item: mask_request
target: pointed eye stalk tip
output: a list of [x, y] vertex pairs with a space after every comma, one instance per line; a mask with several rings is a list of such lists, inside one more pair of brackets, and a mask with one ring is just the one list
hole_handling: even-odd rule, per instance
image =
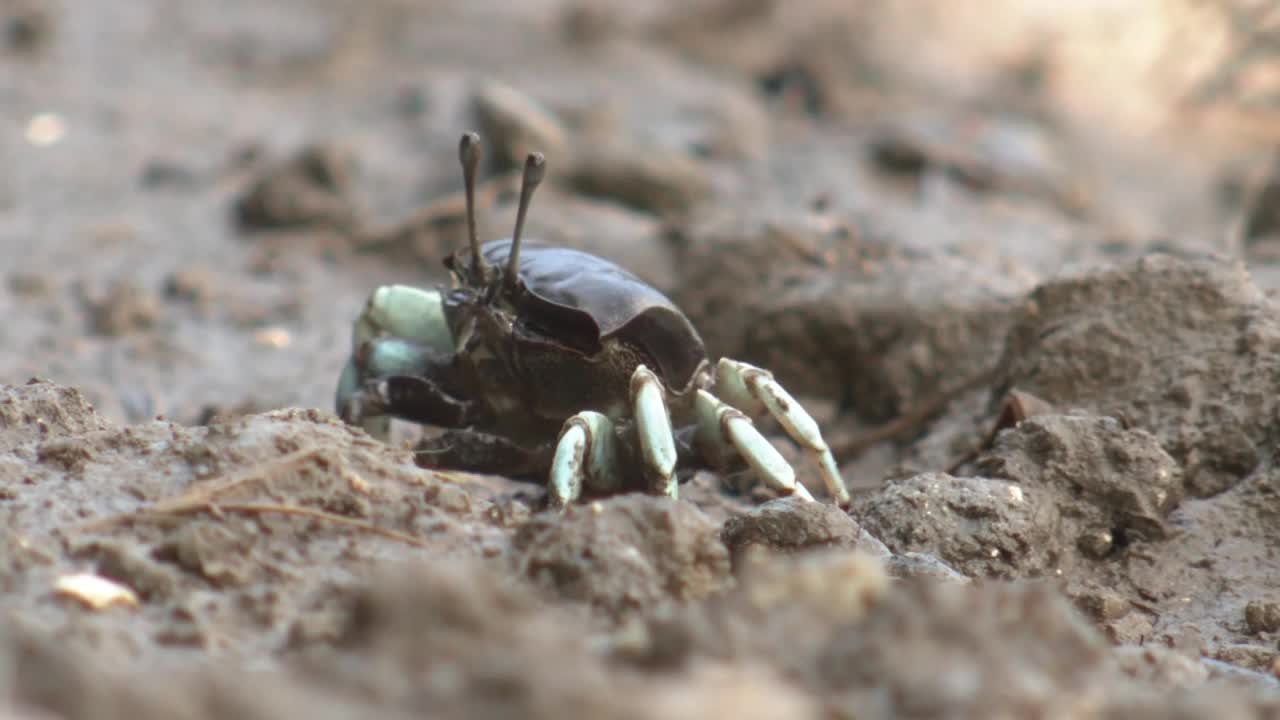
[[475, 196], [476, 176], [481, 156], [481, 143], [479, 135], [474, 132], [467, 132], [462, 135], [459, 145], [459, 159], [463, 169], [466, 204], [466, 217], [472, 257], [472, 272], [477, 284], [484, 284], [489, 278], [489, 268], [482, 255], [478, 238], [475, 214]]
[[523, 179], [523, 184], [535, 187], [540, 184], [545, 174], [545, 169], [546, 163], [544, 155], [540, 152], [532, 152], [528, 154], [525, 164]]
[[459, 146], [459, 155], [460, 161], [464, 168], [474, 168], [478, 165], [480, 157], [480, 137], [476, 132], [470, 131], [462, 135]]

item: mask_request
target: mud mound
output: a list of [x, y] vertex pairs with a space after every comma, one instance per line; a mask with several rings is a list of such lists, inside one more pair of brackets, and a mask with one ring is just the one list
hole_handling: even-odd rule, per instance
[[729, 571], [728, 553], [718, 537], [719, 527], [692, 504], [633, 494], [571, 509], [563, 516], [539, 515], [518, 530], [513, 540], [518, 572], [565, 599], [583, 602], [614, 616], [669, 600], [682, 602], [706, 596], [726, 583]]
[[1172, 456], [1184, 465], [1188, 493], [1202, 497], [1226, 490], [1264, 464], [1271, 465], [1267, 450], [1280, 439], [1273, 420], [1280, 405], [1273, 390], [1280, 368], [1280, 329], [1275, 306], [1253, 283], [1243, 265], [1213, 258], [1189, 259], [1156, 254], [1130, 264], [1050, 282], [1038, 287], [1022, 306], [1006, 344], [1003, 360], [1006, 375], [999, 392], [1012, 388], [1029, 392], [1061, 408], [1080, 408], [1099, 415], [1115, 417], [1154, 434]]

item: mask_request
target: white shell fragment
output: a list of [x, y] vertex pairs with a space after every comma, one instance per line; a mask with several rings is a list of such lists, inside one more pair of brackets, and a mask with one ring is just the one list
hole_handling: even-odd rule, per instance
[[131, 608], [138, 607], [139, 600], [135, 592], [128, 587], [91, 573], [77, 573], [59, 577], [55, 583], [55, 589], [58, 594], [77, 600], [87, 608], [94, 610], [100, 610], [119, 605]]

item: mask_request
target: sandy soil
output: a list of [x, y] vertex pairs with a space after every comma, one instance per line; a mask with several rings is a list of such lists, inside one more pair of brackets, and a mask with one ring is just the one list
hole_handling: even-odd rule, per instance
[[[0, 713], [17, 718], [391, 717], [498, 718], [1280, 717], [1280, 306], [1280, 115], [1185, 99], [1203, 38], [1132, 12], [1155, 2], [1046, 19], [994, 0], [982, 27], [939, 2], [927, 16], [887, 3], [696, 3], [678, 11], [664, 5], [309, 0], [37, 3], [0, 6], [0, 237], [7, 259], [0, 296], [0, 641]], [[330, 411], [354, 316], [375, 285], [442, 281], [441, 257], [464, 242], [456, 138], [471, 127], [483, 131], [490, 154], [481, 200], [485, 236], [501, 235], [515, 215], [511, 167], [533, 146], [546, 152], [550, 172], [529, 219], [531, 235], [612, 258], [671, 295], [697, 324], [713, 352], [768, 366], [820, 419], [856, 498], [850, 511], [778, 497], [739, 474], [693, 473], [677, 502], [626, 494], [550, 513], [538, 484], [417, 466], [406, 443], [384, 444], [341, 422]], [[779, 433], [776, 443], [819, 497], [817, 470]], [[69, 580], [108, 580], [105, 608]], [[1146, 28], [1132, 48], [1106, 34]]]

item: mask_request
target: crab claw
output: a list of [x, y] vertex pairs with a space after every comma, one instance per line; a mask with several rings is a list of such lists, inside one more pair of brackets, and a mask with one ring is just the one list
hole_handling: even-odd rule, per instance
[[718, 363], [716, 371], [716, 391], [726, 401], [738, 407], [767, 410], [779, 423], [791, 438], [817, 458], [821, 476], [828, 492], [842, 508], [850, 505], [850, 497], [834, 458], [820, 431], [818, 424], [804, 409], [801, 404], [782, 387], [769, 372], [743, 362], [722, 358]]
[[815, 500], [805, 486], [797, 482], [794, 469], [759, 431], [745, 414], [706, 391], [699, 389], [695, 401], [698, 420], [698, 432], [704, 439], [720, 445], [729, 445], [743, 457], [759, 477], [775, 489], [811, 501]]
[[582, 411], [565, 421], [558, 440], [551, 469], [549, 489], [552, 505], [561, 509], [575, 502], [581, 495], [584, 485], [600, 491], [610, 491], [617, 484], [612, 473], [615, 457], [613, 425], [605, 415], [591, 411]]

